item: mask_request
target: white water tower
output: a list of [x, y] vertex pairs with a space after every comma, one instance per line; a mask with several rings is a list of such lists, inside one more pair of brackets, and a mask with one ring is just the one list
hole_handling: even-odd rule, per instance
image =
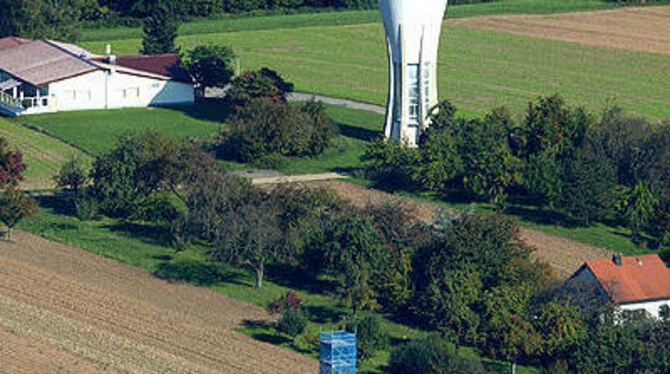
[[416, 145], [421, 131], [429, 125], [426, 120], [429, 110], [438, 103], [437, 88], [437, 58], [441, 27], [448, 0], [377, 0], [385, 29], [389, 60], [389, 77], [388, 100], [385, 127], [385, 136], [396, 141], [404, 139], [411, 145]]

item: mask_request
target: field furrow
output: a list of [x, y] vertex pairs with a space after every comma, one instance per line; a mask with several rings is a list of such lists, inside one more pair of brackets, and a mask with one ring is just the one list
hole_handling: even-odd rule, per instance
[[[263, 310], [225, 297], [209, 290], [181, 284], [172, 284], [156, 279], [146, 272], [95, 255], [19, 232], [16, 237], [18, 244], [0, 243], [0, 335], [11, 335], [16, 344], [35, 344], [34, 352], [57, 351], [66, 373], [74, 365], [87, 365], [98, 370], [135, 373], [152, 372], [297, 373], [315, 372], [314, 361], [277, 347], [257, 341], [232, 331], [246, 320], [268, 319]], [[42, 361], [37, 353], [20, 357], [11, 351], [0, 351], [0, 367], [6, 368], [5, 359], [17, 367], [12, 372], [25, 372], [19, 365], [41, 372], [53, 371], [48, 368], [35, 366]]]

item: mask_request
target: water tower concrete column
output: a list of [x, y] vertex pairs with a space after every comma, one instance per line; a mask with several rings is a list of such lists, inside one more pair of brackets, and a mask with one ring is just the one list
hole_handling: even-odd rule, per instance
[[377, 0], [386, 33], [386, 38], [389, 61], [389, 81], [385, 133], [386, 137], [396, 141], [406, 141], [410, 145], [415, 146], [421, 131], [429, 125], [427, 118], [429, 110], [438, 103], [437, 88], [437, 58], [441, 27], [448, 0]]

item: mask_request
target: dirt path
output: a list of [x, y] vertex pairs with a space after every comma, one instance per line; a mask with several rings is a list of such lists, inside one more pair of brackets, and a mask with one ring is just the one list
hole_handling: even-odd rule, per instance
[[[522, 228], [521, 232], [522, 240], [536, 248], [534, 256], [547, 262], [553, 267], [559, 277], [568, 277], [578, 269], [585, 261], [611, 257], [612, 252], [604, 249], [576, 242], [570, 240], [533, 230]], [[323, 181], [314, 184], [331, 189], [344, 198], [359, 206], [363, 206], [369, 203], [377, 203], [387, 201], [393, 201], [398, 202], [411, 209], [416, 217], [425, 222], [432, 223], [442, 207], [436, 204], [400, 197], [381, 191], [367, 188], [343, 181]]]
[[572, 42], [592, 46], [614, 48], [632, 51], [670, 54], [670, 6], [659, 6], [655, 7], [629, 7], [612, 10], [556, 14], [552, 15], [521, 15], [491, 16], [456, 19], [445, 21], [450, 25], [505, 32], [517, 35]]
[[257, 341], [233, 331], [245, 321], [269, 318], [262, 309], [231, 299], [207, 289], [181, 284], [171, 284], [155, 278], [145, 271], [22, 232], [16, 232], [15, 244], [0, 242], [0, 364], [0, 373], [93, 373], [97, 372], [154, 373], [316, 373], [316, 362], [291, 351]]
[[386, 108], [378, 105], [364, 103], [346, 99], [338, 98], [315, 94], [294, 92], [289, 94], [287, 100], [295, 102], [304, 102], [313, 100], [322, 102], [326, 104], [358, 110], [371, 112], [383, 115], [386, 113]]

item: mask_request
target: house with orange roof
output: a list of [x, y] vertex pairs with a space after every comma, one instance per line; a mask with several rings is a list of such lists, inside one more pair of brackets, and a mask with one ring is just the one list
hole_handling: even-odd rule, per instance
[[49, 40], [30, 40], [14, 37], [0, 38], [0, 113], [11, 116], [76, 110], [121, 108], [184, 104], [194, 104], [194, 85], [188, 74], [180, 65], [179, 56], [174, 54], [143, 56], [113, 56], [109, 48], [106, 56], [97, 55], [75, 45]]
[[600, 291], [601, 301], [614, 303], [622, 312], [639, 313], [657, 319], [668, 319], [670, 315], [670, 272], [658, 255], [653, 254], [649, 255], [624, 257], [620, 254], [615, 254], [612, 259], [608, 259], [586, 262], [567, 282], [582, 282], [593, 285]]

